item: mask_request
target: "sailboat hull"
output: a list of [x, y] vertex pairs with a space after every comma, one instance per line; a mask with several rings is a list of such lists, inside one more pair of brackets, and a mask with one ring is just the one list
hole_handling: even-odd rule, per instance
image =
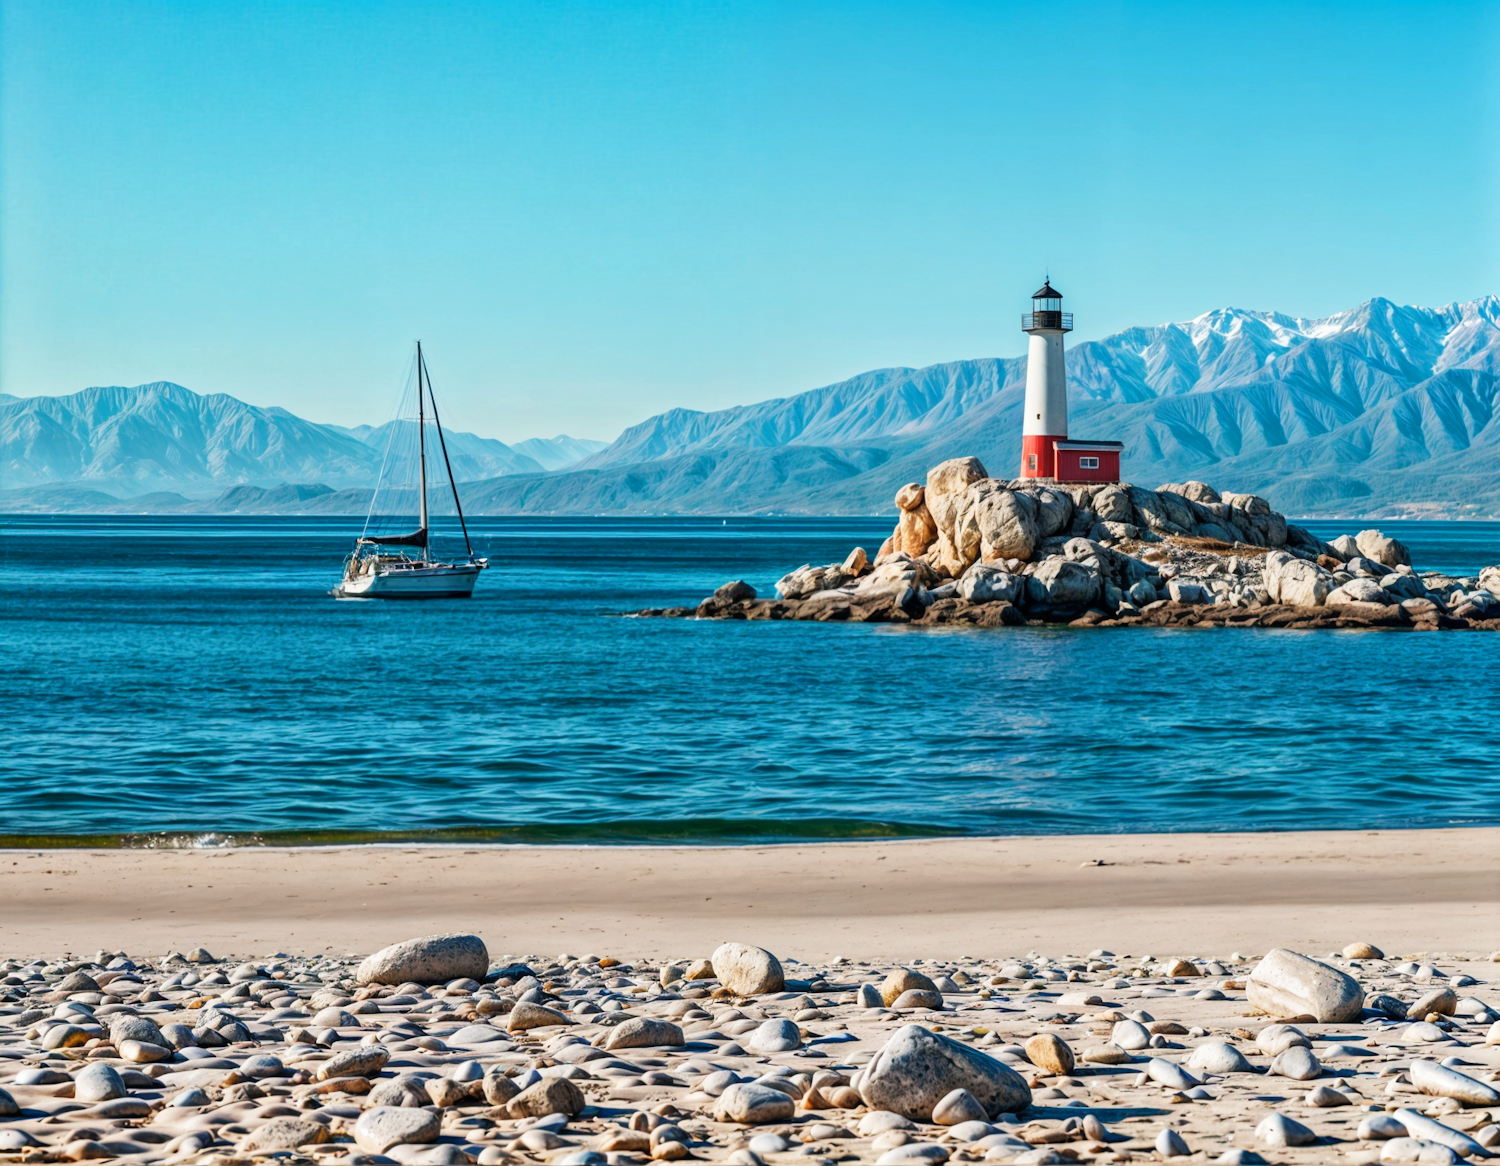
[[480, 563], [435, 564], [414, 563], [410, 565], [382, 566], [372, 571], [345, 578], [332, 593], [339, 598], [400, 599], [470, 598], [482, 566]]

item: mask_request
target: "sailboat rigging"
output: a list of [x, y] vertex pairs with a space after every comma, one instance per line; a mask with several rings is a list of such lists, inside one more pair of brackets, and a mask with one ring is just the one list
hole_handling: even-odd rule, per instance
[[[400, 432], [399, 425], [392, 428], [381, 482], [372, 498], [365, 526], [345, 564], [344, 577], [331, 593], [338, 598], [417, 598], [470, 597], [480, 572], [488, 566], [488, 560], [474, 555], [423, 352], [420, 340], [416, 344], [416, 369], [418, 480], [418, 529], [404, 534], [370, 533], [385, 473], [390, 461], [390, 451]], [[443, 561], [430, 555], [431, 530], [428, 499], [426, 430], [428, 403], [465, 546], [466, 558]], [[416, 547], [420, 553], [414, 556], [402, 551], [390, 554], [389, 547]]]

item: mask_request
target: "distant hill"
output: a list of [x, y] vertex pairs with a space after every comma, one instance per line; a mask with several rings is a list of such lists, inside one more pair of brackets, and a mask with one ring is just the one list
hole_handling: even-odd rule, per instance
[[[177, 509], [172, 496], [199, 503], [218, 498], [227, 488], [239, 485], [275, 489], [289, 482], [340, 489], [372, 486], [393, 430], [408, 421], [350, 428], [312, 423], [280, 408], [259, 408], [223, 394], [200, 395], [173, 383], [158, 382], [134, 387], [91, 388], [68, 396], [22, 398], [0, 394], [0, 502], [29, 501], [27, 508], [105, 504], [116, 500]], [[526, 442], [540, 457], [470, 433], [447, 432], [447, 445], [456, 475], [462, 479], [491, 479], [513, 473], [537, 473], [569, 465], [604, 445], [564, 437]], [[298, 487], [277, 496], [290, 505], [299, 504]]]
[[[1124, 440], [1123, 475], [1145, 486], [1200, 477], [1223, 489], [1260, 493], [1291, 514], [1500, 516], [1500, 297], [1430, 309], [1377, 299], [1325, 319], [1307, 320], [1270, 312], [1220, 309], [1183, 323], [1137, 328], [1068, 348], [1073, 435]], [[1017, 356], [878, 370], [794, 396], [709, 413], [675, 408], [632, 427], [607, 446], [562, 437], [510, 446], [469, 435], [451, 435], [466, 509], [473, 513], [890, 513], [894, 488], [948, 457], [975, 453], [998, 476], [1017, 468], [1026, 359]], [[120, 505], [358, 513], [377, 464], [380, 429], [317, 426], [278, 409], [259, 410], [225, 396], [200, 397], [172, 384], [93, 390], [64, 398], [0, 398], [0, 509], [100, 509], [112, 495], [170, 489], [196, 498], [136, 498]], [[257, 486], [260, 492], [205, 498], [204, 486]], [[286, 481], [330, 488], [303, 496]]]

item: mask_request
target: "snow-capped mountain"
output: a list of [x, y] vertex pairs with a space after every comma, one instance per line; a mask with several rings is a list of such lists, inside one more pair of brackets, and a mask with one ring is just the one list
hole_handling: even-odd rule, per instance
[[[1257, 492], [1288, 513], [1500, 515], [1500, 297], [1429, 309], [1377, 299], [1324, 319], [1300, 319], [1272, 312], [1220, 309], [1184, 322], [1137, 328], [1068, 348], [1072, 434], [1124, 441], [1123, 476], [1147, 487], [1196, 476], [1224, 489]], [[713, 412], [674, 409], [633, 426], [605, 448], [567, 438], [505, 445], [468, 435], [451, 435], [457, 474], [470, 482], [464, 508], [478, 513], [889, 513], [894, 489], [946, 457], [976, 453], [998, 475], [1018, 466], [1025, 359], [1020, 357], [879, 370], [794, 396]], [[66, 398], [0, 398], [0, 487], [48, 487], [36, 506], [62, 507], [57, 482], [128, 491], [285, 482], [355, 487], [368, 485], [378, 464], [382, 430], [314, 425], [285, 412], [160, 384], [128, 389], [94, 389]], [[235, 506], [333, 509], [353, 505], [354, 494], [273, 490], [235, 494]], [[108, 495], [79, 496], [76, 506], [97, 507]]]
[[[1123, 476], [1146, 485], [1198, 476], [1222, 488], [1259, 492], [1288, 512], [1400, 510], [1500, 514], [1500, 423], [1495, 417], [1500, 381], [1500, 297], [1435, 308], [1403, 307], [1379, 298], [1325, 319], [1305, 320], [1271, 312], [1220, 309], [1190, 321], [1135, 329], [1069, 348], [1067, 359], [1073, 435], [1124, 440]], [[937, 459], [974, 452], [1001, 475], [1017, 465], [1025, 364], [1021, 357], [880, 370], [795, 396], [709, 413], [678, 409], [649, 418], [565, 474], [542, 482], [520, 477], [486, 486], [480, 504], [496, 511], [888, 510], [893, 482], [917, 479]]]
[[[131, 496], [153, 491], [183, 491], [201, 496], [230, 486], [292, 482], [340, 487], [367, 486], [374, 481], [393, 429], [404, 423], [348, 428], [312, 423], [280, 408], [258, 408], [223, 394], [201, 395], [167, 381], [131, 387], [90, 388], [68, 396], [21, 398], [0, 394], [0, 488], [7, 491], [70, 484]], [[602, 445], [565, 437], [526, 442], [544, 456], [535, 458], [499, 441], [459, 431], [445, 434], [456, 475], [470, 480], [563, 467]]]

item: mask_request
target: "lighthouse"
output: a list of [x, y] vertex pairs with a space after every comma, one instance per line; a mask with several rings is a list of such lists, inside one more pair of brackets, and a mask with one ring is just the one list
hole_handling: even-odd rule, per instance
[[1067, 385], [1062, 337], [1073, 329], [1073, 315], [1062, 311], [1062, 295], [1051, 286], [1049, 277], [1032, 297], [1033, 311], [1022, 316], [1022, 328], [1029, 336], [1027, 372], [1022, 435], [1021, 478], [1041, 478], [1073, 482], [1118, 482], [1122, 442], [1069, 440]]

